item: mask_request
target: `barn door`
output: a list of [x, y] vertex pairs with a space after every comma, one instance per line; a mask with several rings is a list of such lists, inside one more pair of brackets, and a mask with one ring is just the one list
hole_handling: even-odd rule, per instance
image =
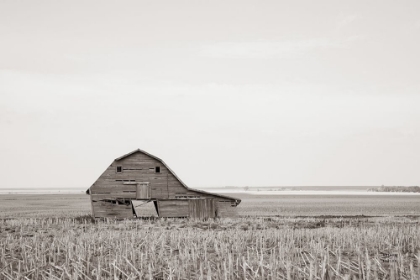
[[136, 199], [150, 199], [151, 197], [150, 187], [148, 182], [139, 182], [137, 185], [136, 195]]

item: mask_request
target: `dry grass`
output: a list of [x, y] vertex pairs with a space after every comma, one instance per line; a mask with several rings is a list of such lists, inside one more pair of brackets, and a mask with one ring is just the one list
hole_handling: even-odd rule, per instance
[[407, 195], [331, 195], [326, 196], [320, 195], [248, 195], [242, 194], [241, 197], [245, 203], [239, 205], [242, 215], [257, 216], [308, 216], [331, 215], [337, 216], [360, 215], [373, 216], [420, 215], [420, 196], [416, 195], [413, 196]]
[[[420, 221], [418, 217], [363, 217], [341, 218], [310, 217], [302, 218], [268, 217], [264, 218], [254, 217], [200, 221], [184, 219], [148, 219], [124, 221], [92, 220], [88, 214], [89, 210], [81, 208], [83, 202], [77, 197], [71, 197], [72, 205], [79, 205], [79, 209], [73, 209], [69, 202], [51, 201], [46, 206], [49, 210], [37, 210], [41, 217], [36, 217], [36, 208], [48, 202], [34, 199], [28, 202], [25, 211], [18, 207], [11, 209], [12, 203], [20, 204], [23, 200], [8, 200], [8, 205], [0, 204], [3, 218], [0, 222], [0, 279], [178, 279], [420, 279]], [[54, 207], [61, 208], [57, 205], [66, 205], [59, 211], [54, 211]], [[249, 209], [244, 199], [243, 205]]]
[[[345, 216], [354, 216], [358, 215], [375, 216], [420, 215], [420, 196], [398, 195], [385, 196], [383, 195], [354, 196], [332, 195], [327, 196], [315, 195], [262, 195], [232, 194], [230, 195], [241, 198], [242, 202], [239, 206], [238, 211], [241, 216], [261, 217], [274, 216], [318, 216], [322, 215]], [[61, 195], [57, 194], [41, 195], [11, 195], [0, 195], [0, 218], [4, 217], [8, 218], [13, 217], [64, 217], [86, 215], [90, 214], [91, 208], [89, 196], [82, 194], [69, 194]], [[150, 205], [149, 209], [155, 209]]]

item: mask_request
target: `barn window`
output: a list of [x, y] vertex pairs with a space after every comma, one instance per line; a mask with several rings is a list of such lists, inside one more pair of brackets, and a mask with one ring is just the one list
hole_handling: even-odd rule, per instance
[[122, 166], [117, 166], [117, 171], [118, 173], [122, 172]]
[[160, 173], [160, 166], [156, 166], [158, 167], [155, 167], [155, 171], [156, 173]]

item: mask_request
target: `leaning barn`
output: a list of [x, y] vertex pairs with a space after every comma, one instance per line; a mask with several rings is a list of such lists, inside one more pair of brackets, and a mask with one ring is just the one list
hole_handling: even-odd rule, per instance
[[140, 200], [146, 202], [153, 202], [156, 212], [159, 217], [182, 217], [205, 218], [223, 217], [235, 215], [236, 207], [242, 200], [227, 196], [205, 192], [204, 191], [188, 188], [166, 164], [160, 159], [142, 150], [138, 149], [115, 160], [86, 192], [90, 195], [92, 208], [92, 215], [96, 218], [106, 217], [111, 218], [135, 218], [137, 215], [132, 200]]

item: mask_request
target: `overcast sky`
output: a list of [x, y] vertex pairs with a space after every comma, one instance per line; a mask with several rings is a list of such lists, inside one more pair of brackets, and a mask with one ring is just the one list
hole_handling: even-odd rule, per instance
[[420, 185], [420, 1], [102, 1], [2, 1], [0, 5], [0, 188], [88, 188], [115, 158], [139, 148], [160, 157], [191, 187], [222, 186], [359, 185]]

